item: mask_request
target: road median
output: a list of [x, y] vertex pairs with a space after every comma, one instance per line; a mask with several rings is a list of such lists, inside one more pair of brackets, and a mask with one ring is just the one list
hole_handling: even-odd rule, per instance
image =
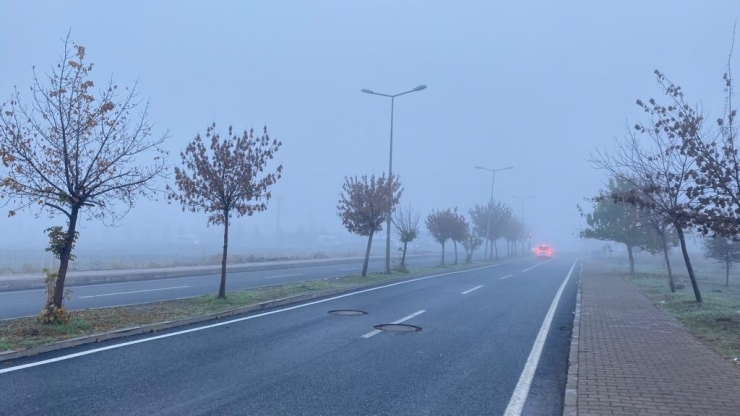
[[[162, 279], [207, 275], [211, 274], [216, 275], [220, 274], [221, 265], [205, 265], [203, 266], [188, 266], [140, 269], [104, 270], [72, 271], [67, 274], [65, 285], [69, 287], [73, 286]], [[314, 259], [267, 261], [250, 263], [230, 264], [226, 266], [229, 273], [251, 272], [311, 266], [330, 265], [360, 262], [365, 259], [362, 257], [348, 257], [344, 258]], [[31, 274], [7, 275], [0, 276], [0, 291], [39, 289], [44, 287], [44, 276], [40, 273]], [[421, 254], [409, 257], [427, 257], [432, 256]], [[382, 257], [371, 257], [371, 259], [379, 259]]]

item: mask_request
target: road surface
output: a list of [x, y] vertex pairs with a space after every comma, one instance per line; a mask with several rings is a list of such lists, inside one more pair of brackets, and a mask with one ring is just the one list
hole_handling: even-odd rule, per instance
[[[72, 292], [71, 300], [65, 301], [65, 306], [70, 310], [116, 306], [161, 301], [213, 293], [217, 293], [220, 281], [220, 272], [210, 272], [204, 275], [114, 283], [103, 283], [69, 287]], [[362, 266], [362, 260], [354, 262], [340, 262], [332, 264], [309, 265], [241, 272], [228, 272], [227, 277], [227, 291], [231, 291], [276, 284], [360, 274]], [[0, 319], [8, 319], [36, 315], [43, 305], [46, 294], [44, 289], [0, 292]], [[427, 267], [439, 264], [439, 256], [415, 256], [407, 258], [407, 264], [409, 268]], [[384, 272], [384, 259], [372, 259], [369, 264], [369, 272]]]
[[[561, 415], [568, 351], [579, 268], [573, 260], [557, 259], [550, 261], [528, 260], [415, 279], [203, 325], [50, 353], [0, 365], [0, 414], [27, 415], [414, 415]], [[421, 328], [420, 332], [378, 332], [373, 326], [401, 321]], [[361, 310], [368, 314], [359, 316], [334, 316], [327, 312], [341, 309]]]

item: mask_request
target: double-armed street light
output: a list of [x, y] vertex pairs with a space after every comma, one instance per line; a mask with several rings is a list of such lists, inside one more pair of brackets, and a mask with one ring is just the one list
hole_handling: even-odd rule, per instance
[[475, 166], [475, 169], [483, 170], [487, 171], [492, 172], [492, 182], [490, 200], [490, 204], [488, 208], [487, 230], [487, 234], [485, 239], [486, 243], [485, 250], [486, 250], [486, 254], [485, 258], [488, 258], [489, 244], [490, 233], [491, 221], [491, 212], [493, 207], [494, 197], [495, 176], [496, 172], [513, 169], [514, 168], [510, 166], [498, 169], [492, 169], [484, 167], [479, 166]]
[[[426, 85], [420, 85], [415, 88], [398, 94], [388, 94], [380, 93], [367, 89], [360, 90], [364, 93], [391, 98], [391, 112], [390, 135], [389, 175], [389, 181], [393, 180], [392, 173], [393, 147], [393, 123], [394, 103], [394, 99], [399, 96], [426, 89]], [[387, 233], [386, 240], [385, 274], [391, 274], [390, 261], [390, 247], [391, 225], [392, 208], [387, 214], [386, 229]], [[390, 182], [388, 187], [391, 194], [389, 197], [392, 201], [392, 193], [393, 191], [392, 182]]]
[[[533, 196], [529, 196], [521, 197], [513, 195], [511, 196], [516, 199], [521, 200], [522, 204], [522, 212], [521, 217], [522, 225], [526, 227], [525, 216], [525, 201], [531, 199], [536, 198]], [[528, 233], [530, 250], [531, 250], [531, 232]], [[522, 242], [522, 253], [524, 250], [524, 242]]]

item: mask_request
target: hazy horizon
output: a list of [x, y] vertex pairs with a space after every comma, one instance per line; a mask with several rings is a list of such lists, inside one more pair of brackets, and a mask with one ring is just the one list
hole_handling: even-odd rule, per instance
[[[392, 94], [427, 85], [425, 90], [397, 98], [395, 108], [393, 169], [404, 185], [403, 205], [412, 204], [425, 216], [432, 210], [456, 207], [463, 212], [490, 199], [491, 173], [473, 169], [476, 164], [490, 168], [513, 167], [496, 175], [495, 196], [521, 217], [521, 197], [535, 197], [526, 201], [524, 220], [533, 234], [532, 244], [549, 243], [561, 251], [582, 250], [576, 227], [584, 225], [575, 207], [601, 188], [607, 177], [584, 161], [594, 149], [607, 147], [643, 114], [634, 101], [660, 95], [652, 71], [659, 69], [684, 88], [690, 101], [702, 105], [710, 119], [724, 110], [722, 82], [740, 3], [734, 2], [664, 2], [518, 2], [514, 4], [425, 2], [258, 2], [177, 3], [133, 1], [112, 3], [7, 1], [0, 5], [0, 58], [4, 64], [0, 102], [8, 101], [15, 85], [27, 102], [33, 66], [42, 77], [62, 54], [62, 39], [71, 29], [71, 40], [86, 47], [98, 87], [112, 77], [121, 88], [139, 80], [140, 97], [151, 102], [149, 119], [158, 135], [168, 131], [169, 165], [179, 164], [179, 151], [213, 121], [223, 133], [230, 124], [238, 130], [267, 126], [270, 134], [284, 142], [275, 159], [285, 170], [266, 212], [231, 221], [235, 237], [259, 241], [281, 230], [283, 234], [331, 235], [356, 245], [359, 239], [344, 231], [335, 209], [345, 176], [387, 173], [390, 99], [361, 93], [362, 88]], [[152, 247], [165, 237], [193, 236], [204, 241], [219, 240], [221, 227], [206, 227], [207, 215], [186, 213], [160, 196], [159, 201], [141, 200], [117, 227], [105, 227], [97, 221], [82, 221], [77, 249], [83, 252], [132, 243]], [[14, 248], [45, 248], [44, 228], [64, 222], [22, 212], [8, 219], [8, 206], [0, 207], [0, 258]], [[374, 240], [375, 249], [383, 243], [385, 232]], [[235, 246], [250, 247], [250, 242], [231, 240]], [[423, 227], [423, 240], [432, 240]]]

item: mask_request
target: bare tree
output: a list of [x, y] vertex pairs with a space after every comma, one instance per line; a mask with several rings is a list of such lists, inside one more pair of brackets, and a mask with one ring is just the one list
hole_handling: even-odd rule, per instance
[[164, 174], [166, 153], [160, 147], [166, 136], [152, 137], [152, 128], [148, 121], [147, 104], [138, 100], [137, 83], [122, 90], [111, 80], [96, 92], [90, 76], [93, 66], [85, 61], [85, 48], [72, 42], [68, 35], [64, 42], [64, 53], [44, 82], [34, 73], [29, 105], [25, 103], [17, 89], [9, 101], [0, 107], [0, 152], [6, 171], [0, 181], [0, 187], [13, 206], [10, 216], [23, 209], [29, 208], [38, 214], [45, 212], [51, 217], [62, 214], [67, 220], [65, 232], [57, 228], [50, 235], [50, 249], [59, 259], [59, 268], [53, 279], [53, 289], [39, 318], [44, 322], [54, 323], [68, 319], [63, 303], [65, 279], [77, 234], [78, 222], [82, 214], [107, 224], [117, 222], [133, 207], [138, 197], [151, 197], [156, 191], [152, 181]]
[[401, 262], [401, 266], [405, 266], [405, 259], [407, 251], [407, 245], [418, 237], [420, 215], [418, 211], [414, 209], [409, 204], [409, 206], [396, 210], [392, 218], [393, 224], [396, 228], [400, 240], [403, 244], [403, 252]]
[[366, 277], [373, 235], [377, 232], [382, 230], [382, 226], [386, 221], [389, 214], [399, 202], [403, 190], [397, 176], [388, 179], [384, 174], [376, 179], [373, 174], [369, 179], [365, 174], [361, 178], [353, 177], [346, 177], [337, 207], [339, 217], [347, 230], [352, 233], [368, 237], [368, 240], [362, 272], [362, 276]]
[[[690, 192], [696, 185], [694, 179], [695, 163], [693, 158], [681, 152], [681, 139], [676, 135], [666, 133], [658, 116], [654, 116], [646, 123], [635, 124], [635, 131], [628, 131], [623, 140], [616, 142], [613, 151], [597, 151], [591, 158], [592, 164], [631, 184], [626, 193], [610, 195], [612, 199], [638, 204], [649, 212], [645, 216], [661, 238], [664, 257], [668, 270], [670, 291], [675, 292], [675, 286], [668, 252], [670, 240], [667, 235], [675, 230], [681, 246], [685, 265], [693, 285], [697, 302], [702, 300], [686, 245], [685, 230], [692, 228], [697, 205], [697, 197]], [[644, 110], [647, 105], [638, 99], [638, 103]], [[650, 106], [657, 103], [654, 99], [649, 99]], [[647, 108], [648, 114], [653, 110]]]
[[180, 155], [182, 167], [175, 167], [175, 178], [176, 190], [168, 186], [168, 200], [180, 202], [184, 211], [199, 212], [203, 211], [209, 214], [208, 224], [224, 225], [221, 277], [218, 298], [225, 298], [226, 274], [229, 224], [232, 216], [240, 217], [245, 215], [249, 216], [267, 209], [267, 203], [271, 197], [270, 188], [281, 178], [283, 168], [280, 164], [273, 172], [265, 173], [267, 165], [282, 145], [280, 141], [270, 138], [265, 127], [261, 135], [255, 135], [253, 129], [237, 135], [229, 125], [227, 136], [223, 138], [216, 130], [216, 126], [214, 122], [206, 129], [205, 144], [199, 133]]
[[458, 242], [462, 243], [464, 241], [468, 238], [468, 232], [469, 226], [465, 217], [457, 213], [457, 207], [453, 211], [453, 216], [450, 220], [450, 238], [453, 242], [455, 255], [455, 260], [454, 264], [457, 265], [458, 263], [458, 255], [457, 244]]
[[467, 236], [463, 241], [462, 239], [462, 244], [466, 252], [466, 263], [471, 263], [472, 261], [473, 254], [477, 249], [481, 247], [483, 243], [483, 239], [476, 230], [469, 226], [467, 232]]

